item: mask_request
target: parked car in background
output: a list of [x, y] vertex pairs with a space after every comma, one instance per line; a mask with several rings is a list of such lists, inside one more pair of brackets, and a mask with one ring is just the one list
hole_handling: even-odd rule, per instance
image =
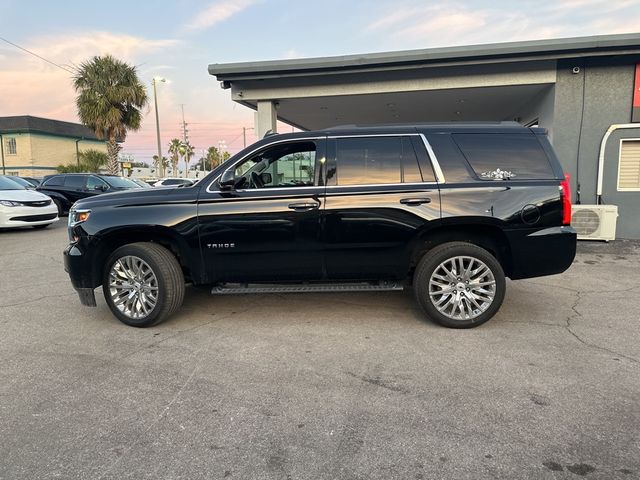
[[178, 178], [166, 178], [156, 182], [153, 187], [182, 187], [191, 186], [195, 183], [190, 179]]
[[139, 189], [143, 187], [128, 179], [114, 175], [84, 174], [70, 174], [61, 174], [51, 175], [44, 177], [43, 181], [37, 188], [37, 190], [51, 197], [58, 209], [58, 214], [61, 216], [68, 212], [74, 202], [81, 199], [109, 192], [109, 193], [133, 189]]
[[25, 188], [26, 189], [35, 189], [36, 187], [30, 182], [22, 177], [17, 176], [13, 175], [3, 175], [1, 176], [9, 179], [19, 184]]
[[0, 176], [0, 228], [11, 228], [22, 227], [45, 228], [52, 223], [58, 220], [58, 212], [56, 206], [49, 197], [41, 193], [28, 189], [5, 176]]

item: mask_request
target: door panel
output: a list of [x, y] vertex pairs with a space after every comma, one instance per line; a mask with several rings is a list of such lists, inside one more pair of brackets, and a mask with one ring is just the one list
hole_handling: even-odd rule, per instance
[[325, 202], [324, 218], [325, 232], [325, 254], [327, 277], [335, 279], [397, 278], [405, 275], [410, 257], [411, 243], [417, 233], [428, 221], [439, 218], [440, 214], [439, 192], [436, 186], [418, 185], [411, 186], [400, 184], [399, 185], [379, 187], [328, 187]]
[[401, 278], [406, 275], [415, 238], [420, 230], [431, 220], [440, 218], [440, 196], [431, 168], [425, 168], [430, 164], [424, 145], [413, 140], [420, 140], [416, 133], [395, 135], [336, 137], [329, 140], [327, 147], [327, 190], [323, 215], [326, 271], [330, 279], [360, 279]]
[[212, 282], [232, 281], [245, 282], [258, 281], [271, 282], [322, 279], [323, 272], [320, 213], [324, 205], [324, 186], [323, 175], [326, 139], [322, 138], [300, 138], [273, 142], [229, 165], [227, 172], [233, 171], [234, 189], [222, 191], [202, 191], [198, 207], [201, 249], [206, 270]]
[[316, 280], [322, 277], [323, 268], [322, 246], [320, 240], [320, 211], [323, 206], [322, 194], [325, 187], [302, 187], [278, 190], [257, 190], [215, 194], [215, 198], [201, 199], [198, 206], [201, 248], [205, 265], [211, 282], [234, 281], [244, 282], [253, 281], [277, 281]]

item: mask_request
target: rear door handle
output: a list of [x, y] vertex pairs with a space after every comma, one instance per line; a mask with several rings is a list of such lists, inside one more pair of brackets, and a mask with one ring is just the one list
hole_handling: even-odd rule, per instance
[[288, 205], [288, 208], [296, 211], [307, 210], [318, 209], [319, 207], [319, 203], [313, 202], [302, 202], [298, 203], [292, 203]]
[[405, 198], [400, 200], [400, 203], [406, 205], [413, 206], [417, 206], [423, 204], [432, 202], [431, 201], [431, 199], [427, 197], [424, 197], [420, 198]]

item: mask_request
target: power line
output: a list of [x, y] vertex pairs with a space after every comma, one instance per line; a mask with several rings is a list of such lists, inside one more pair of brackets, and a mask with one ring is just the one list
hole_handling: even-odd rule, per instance
[[0, 36], [0, 40], [1, 40], [15, 47], [36, 57], [50, 64], [66, 71], [71, 74], [75, 74], [76, 72], [68, 68], [58, 64], [39, 55], [4, 38]]

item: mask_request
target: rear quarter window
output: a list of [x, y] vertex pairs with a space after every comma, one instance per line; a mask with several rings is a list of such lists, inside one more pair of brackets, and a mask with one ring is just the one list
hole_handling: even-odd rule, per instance
[[541, 179], [551, 179], [555, 178], [551, 164], [536, 136], [532, 134], [494, 134], [452, 134], [453, 138], [475, 173], [482, 180], [497, 180], [503, 175], [514, 180]]

